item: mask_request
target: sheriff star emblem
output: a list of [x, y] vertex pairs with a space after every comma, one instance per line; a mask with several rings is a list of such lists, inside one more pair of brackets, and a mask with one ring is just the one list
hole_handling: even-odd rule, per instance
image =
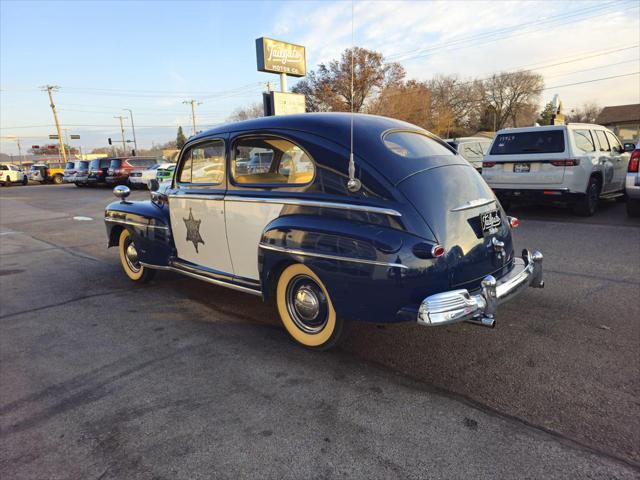
[[186, 242], [193, 242], [195, 249], [198, 254], [198, 243], [206, 244], [205, 243], [200, 235], [199, 228], [202, 220], [195, 220], [193, 216], [191, 208], [190, 209], [189, 218], [183, 218], [187, 231]]

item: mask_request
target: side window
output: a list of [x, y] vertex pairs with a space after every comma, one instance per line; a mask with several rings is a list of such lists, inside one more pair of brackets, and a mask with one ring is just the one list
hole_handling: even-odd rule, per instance
[[181, 183], [186, 183], [216, 185], [220, 184], [224, 182], [225, 151], [224, 142], [220, 139], [192, 146], [184, 155], [178, 180]]
[[606, 135], [612, 150], [616, 151], [616, 153], [620, 153], [624, 151], [617, 137], [607, 130], [605, 133]]
[[482, 160], [483, 154], [479, 143], [468, 143], [463, 145], [464, 149], [461, 153], [464, 158], [468, 160], [475, 160], [473, 161]]
[[594, 142], [590, 131], [585, 129], [580, 130], [573, 130], [573, 135], [575, 143], [577, 148], [583, 152], [593, 152], [596, 150]]
[[601, 151], [609, 152], [611, 150], [605, 135], [604, 131], [599, 130], [595, 130], [596, 136], [598, 140], [600, 152]]
[[310, 183], [314, 178], [315, 166], [312, 160], [304, 150], [292, 142], [284, 139], [268, 137], [252, 137], [238, 140], [234, 145], [232, 163], [233, 179], [239, 184], [277, 184], [298, 185]]
[[0, 165], [0, 171], [4, 171], [8, 170], [8, 167], [5, 165]]

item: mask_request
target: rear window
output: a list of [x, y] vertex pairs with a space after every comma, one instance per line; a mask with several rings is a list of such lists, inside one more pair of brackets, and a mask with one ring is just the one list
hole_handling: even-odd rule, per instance
[[535, 154], [542, 153], [559, 153], [564, 152], [565, 148], [564, 139], [564, 134], [562, 130], [540, 130], [540, 131], [509, 133], [501, 134], [497, 136], [493, 144], [490, 154], [495, 155]]
[[73, 162], [67, 162], [65, 166], [65, 169], [73, 169], [75, 165], [75, 163]]
[[156, 160], [152, 159], [129, 159], [127, 160], [130, 165], [134, 167], [144, 167], [146, 168], [154, 166], [156, 162]]
[[439, 155], [455, 155], [452, 151], [440, 142], [424, 134], [417, 132], [401, 131], [399, 132], [390, 132], [383, 137], [383, 141], [386, 147], [395, 154], [401, 157], [410, 158], [421, 158]]
[[115, 160], [111, 160], [109, 166], [110, 169], [116, 169], [120, 168], [122, 160], [118, 159], [113, 159]]
[[89, 162], [87, 161], [81, 161], [76, 163], [76, 169], [87, 169]]

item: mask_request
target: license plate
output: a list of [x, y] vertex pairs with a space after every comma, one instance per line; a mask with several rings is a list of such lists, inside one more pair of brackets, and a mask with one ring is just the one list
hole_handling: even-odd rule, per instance
[[530, 172], [530, 163], [515, 163], [513, 169], [514, 173], [523, 173]]
[[497, 228], [501, 225], [501, 221], [500, 214], [498, 210], [493, 210], [488, 212], [482, 213], [480, 216], [481, 225], [483, 233], [490, 232]]

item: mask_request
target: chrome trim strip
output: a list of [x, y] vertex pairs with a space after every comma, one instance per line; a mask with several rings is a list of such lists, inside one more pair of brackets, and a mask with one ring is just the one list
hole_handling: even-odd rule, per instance
[[196, 273], [183, 269], [178, 266], [161, 266], [149, 264], [140, 261], [141, 265], [148, 268], [167, 271], [172, 271], [178, 273], [212, 284], [225, 287], [258, 296], [262, 296], [262, 292], [254, 289], [238, 285], [209, 277], [205, 274]]
[[179, 263], [168, 268], [172, 270], [190, 277], [210, 283], [216, 285], [225, 287], [243, 292], [248, 293], [259, 296], [262, 296], [262, 292], [251, 288], [245, 287], [221, 280], [215, 279], [210, 277], [203, 273], [196, 273], [179, 267]]
[[170, 198], [188, 199], [205, 200], [223, 200], [225, 195], [215, 195], [193, 194], [184, 194], [182, 195], [172, 194], [167, 196]]
[[169, 227], [165, 226], [155, 225], [144, 224], [140, 222], [129, 221], [105, 216], [103, 221], [107, 221], [115, 223], [133, 226], [145, 228], [157, 229], [162, 230], [169, 230]]
[[495, 199], [480, 198], [480, 199], [471, 200], [462, 205], [458, 207], [453, 208], [449, 211], [453, 212], [462, 211], [470, 209], [487, 205], [496, 201]]
[[173, 269], [169, 266], [163, 266], [145, 263], [146, 262], [138, 262], [144, 267], [159, 270], [171, 271]]
[[346, 257], [328, 254], [309, 252], [306, 251], [275, 246], [260, 243], [259, 247], [264, 249], [304, 256], [309, 256], [334, 260], [375, 265], [379, 266], [394, 267], [404, 269], [410, 268], [402, 264], [363, 259], [359, 259], [350, 257]]
[[227, 195], [224, 201], [237, 202], [268, 203], [303, 206], [361, 211], [401, 217], [401, 213], [393, 209], [364, 205], [358, 205], [343, 203], [325, 201], [282, 198], [250, 197]]

